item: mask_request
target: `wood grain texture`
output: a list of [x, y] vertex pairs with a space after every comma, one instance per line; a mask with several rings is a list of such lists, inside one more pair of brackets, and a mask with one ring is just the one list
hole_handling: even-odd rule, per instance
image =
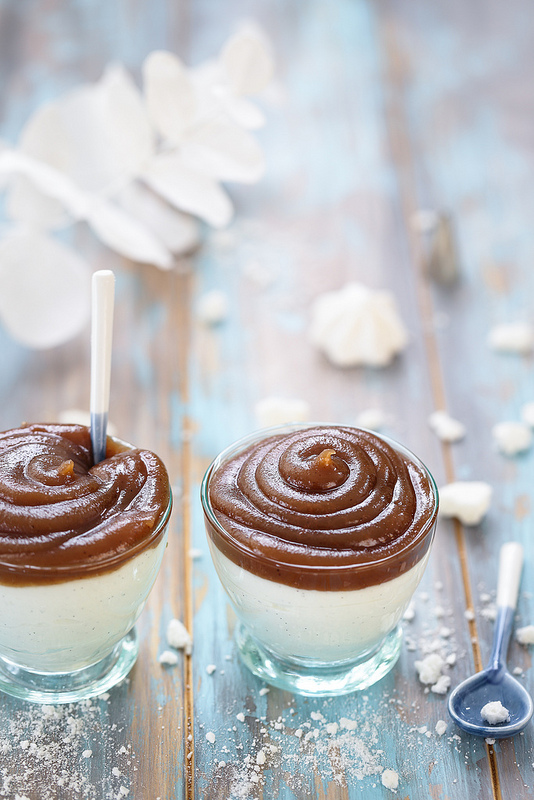
[[[372, 3], [367, 0], [289, 1], [228, 0], [223, 10], [209, 0], [136, 2], [8, 0], [0, 4], [1, 137], [14, 142], [26, 117], [42, 102], [86, 79], [95, 80], [109, 60], [121, 60], [138, 79], [143, 57], [154, 48], [169, 48], [191, 64], [215, 54], [240, 19], [254, 17], [273, 39], [280, 85], [261, 138], [269, 168], [258, 186], [231, 187], [237, 218], [227, 232], [207, 231], [201, 249], [169, 273], [120, 261], [80, 230], [76, 240], [95, 268], [113, 268], [118, 278], [110, 417], [124, 438], [158, 451], [169, 467], [175, 498], [171, 535], [162, 570], [140, 622], [141, 653], [129, 680], [106, 698], [49, 715], [4, 696], [0, 700], [0, 797], [28, 796], [31, 800], [117, 797], [123, 785], [135, 800], [260, 800], [335, 800], [391, 796], [379, 779], [383, 768], [397, 769], [402, 800], [532, 798], [534, 751], [531, 725], [523, 735], [490, 747], [449, 727], [442, 737], [434, 732], [437, 720], [447, 720], [446, 697], [424, 692], [413, 663], [437, 642], [457, 659], [449, 674], [455, 684], [488, 658], [492, 630], [483, 596], [495, 588], [498, 548], [506, 539], [522, 540], [527, 554], [517, 620], [524, 625], [534, 620], [531, 526], [533, 453], [509, 460], [494, 451], [490, 427], [502, 419], [518, 419], [522, 403], [534, 398], [531, 358], [497, 356], [485, 344], [492, 324], [533, 315], [533, 170], [532, 22], [526, 0], [467, 5], [457, 2]], [[479, 528], [465, 530], [441, 521], [431, 559], [415, 601], [415, 618], [405, 626], [405, 646], [395, 671], [367, 692], [330, 700], [297, 697], [262, 684], [240, 664], [232, 637], [235, 623], [209, 558], [197, 490], [204, 470], [220, 449], [255, 427], [254, 404], [268, 394], [307, 399], [315, 419], [351, 424], [362, 409], [379, 406], [388, 416], [386, 431], [419, 454], [441, 484], [453, 479], [487, 479], [495, 489], [491, 512]], [[309, 344], [309, 304], [320, 292], [339, 287], [351, 279], [393, 291], [410, 332], [409, 348], [387, 370], [335, 369]], [[55, 419], [63, 408], [87, 408], [89, 391], [89, 332], [56, 349], [37, 354], [16, 344], [0, 329], [0, 429], [28, 420]], [[414, 234], [410, 217], [422, 207], [451, 213], [461, 260], [461, 281], [449, 288], [430, 283], [424, 269], [426, 240]], [[194, 655], [170, 669], [157, 664], [169, 618], [182, 618], [194, 632]], [[468, 437], [454, 446], [442, 446], [426, 424], [429, 412], [444, 406], [468, 425]], [[213, 287], [228, 292], [229, 320], [209, 331], [195, 320], [197, 298]], [[532, 693], [531, 651], [512, 642], [509, 661]], [[250, 275], [258, 264], [273, 280], [260, 286]], [[476, 610], [473, 623], [463, 616], [468, 605]], [[190, 546], [203, 553], [192, 560]]]

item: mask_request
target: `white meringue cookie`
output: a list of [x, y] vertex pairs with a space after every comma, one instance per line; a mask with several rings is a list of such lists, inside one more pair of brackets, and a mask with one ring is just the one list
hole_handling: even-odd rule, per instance
[[408, 339], [407, 331], [398, 313], [394, 298], [389, 292], [372, 290], [360, 283], [352, 282], [337, 291], [327, 292], [317, 297], [312, 307], [312, 319], [310, 331], [310, 340], [322, 350], [333, 364], [342, 367], [361, 365], [384, 367], [406, 346]]

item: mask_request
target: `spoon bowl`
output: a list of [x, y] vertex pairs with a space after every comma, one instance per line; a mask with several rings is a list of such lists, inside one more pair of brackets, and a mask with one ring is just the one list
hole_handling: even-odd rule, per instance
[[[515, 735], [525, 728], [532, 716], [534, 709], [531, 697], [525, 689], [505, 668], [497, 669], [488, 668], [465, 680], [454, 689], [449, 698], [449, 713], [459, 727], [467, 732], [487, 738], [505, 738]], [[509, 713], [509, 721], [491, 725], [481, 716], [481, 710], [488, 702], [500, 701]]]
[[[531, 719], [534, 708], [531, 696], [519, 682], [507, 671], [505, 659], [513, 624], [523, 560], [523, 549], [519, 543], [509, 542], [501, 547], [499, 566], [497, 597], [497, 611], [491, 656], [487, 668], [463, 681], [450, 694], [448, 704], [449, 714], [459, 727], [469, 733], [487, 738], [504, 738], [512, 736], [523, 730]], [[499, 701], [508, 712], [509, 720], [504, 722], [491, 724], [482, 716], [481, 711], [486, 704]]]

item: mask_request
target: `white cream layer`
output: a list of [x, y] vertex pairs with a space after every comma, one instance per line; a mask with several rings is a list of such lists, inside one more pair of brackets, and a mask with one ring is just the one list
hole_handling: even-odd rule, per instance
[[374, 649], [395, 627], [404, 613], [423, 574], [429, 553], [410, 570], [382, 584], [349, 591], [322, 591], [296, 588], [260, 577], [238, 566], [222, 554], [210, 540], [210, 549], [217, 572], [238, 617], [257, 640], [282, 657], [327, 662], [334, 662], [357, 658]]
[[166, 545], [166, 533], [158, 545], [147, 549], [114, 570], [83, 579], [75, 579], [56, 584], [25, 586], [0, 585], [0, 654], [19, 665], [42, 672], [70, 672], [93, 664], [110, 654], [113, 648], [132, 628], [139, 616], [156, 578]]

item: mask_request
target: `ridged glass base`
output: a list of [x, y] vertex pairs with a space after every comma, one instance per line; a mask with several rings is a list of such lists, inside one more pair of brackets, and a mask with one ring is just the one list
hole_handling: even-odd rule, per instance
[[323, 696], [332, 696], [345, 694], [367, 688], [385, 676], [393, 667], [398, 659], [402, 640], [402, 630], [398, 625], [386, 638], [377, 649], [356, 660], [346, 661], [330, 664], [314, 664], [310, 666], [291, 659], [282, 659], [259, 643], [247, 630], [243, 625], [239, 624], [236, 629], [236, 642], [243, 662], [253, 673], [267, 682], [277, 687], [304, 695]]
[[115, 647], [108, 656], [95, 664], [75, 671], [64, 673], [59, 672], [45, 673], [25, 668], [0, 656], [0, 690], [10, 695], [32, 702], [47, 704], [61, 704], [75, 702], [102, 694], [124, 679], [135, 663], [138, 652], [138, 637], [134, 627]]

